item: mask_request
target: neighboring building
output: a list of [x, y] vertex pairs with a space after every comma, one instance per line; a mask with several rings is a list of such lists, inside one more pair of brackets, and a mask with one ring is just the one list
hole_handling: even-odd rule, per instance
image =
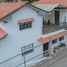
[[[0, 4], [0, 62], [1, 62], [19, 54], [25, 51], [25, 50], [23, 51], [24, 48], [23, 47], [27, 46], [26, 51], [28, 52], [26, 52], [27, 54], [30, 53], [27, 57], [26, 55], [26, 60], [27, 60], [47, 50], [49, 50], [48, 53], [50, 54], [54, 54], [57, 50], [59, 48], [66, 47], [66, 38], [65, 40], [66, 36], [65, 36], [67, 33], [65, 27], [66, 27], [65, 23], [67, 20], [67, 16], [66, 7], [63, 6], [59, 4], [38, 4], [40, 5], [33, 3], [32, 5], [28, 3], [23, 2], [19, 3], [21, 2], [16, 3], [16, 2], [11, 3], [13, 2], [7, 3], [9, 2], [4, 2]], [[20, 56], [2, 64], [0, 64], [1, 67], [17, 67], [15, 66], [23, 62], [23, 57], [21, 54]], [[37, 48], [33, 48], [40, 45], [43, 45]], [[41, 57], [43, 56], [42, 54]]]

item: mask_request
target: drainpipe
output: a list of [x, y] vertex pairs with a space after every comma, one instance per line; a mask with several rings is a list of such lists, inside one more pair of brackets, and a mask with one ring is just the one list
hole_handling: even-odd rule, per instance
[[52, 57], [51, 46], [51, 44], [52, 46], [51, 41], [49, 41], [49, 51], [50, 57]]

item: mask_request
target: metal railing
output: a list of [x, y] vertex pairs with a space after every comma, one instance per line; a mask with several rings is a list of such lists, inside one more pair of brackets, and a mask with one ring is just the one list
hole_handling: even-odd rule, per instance
[[57, 31], [62, 29], [66, 29], [64, 28], [67, 27], [67, 25], [64, 21], [64, 23], [61, 23], [57, 25], [55, 24], [48, 24], [50, 25], [44, 24], [42, 28], [43, 32], [43, 34], [51, 33], [52, 32]]
[[[46, 57], [51, 56], [51, 55], [50, 51], [49, 53], [50, 49], [46, 51], [43, 52], [43, 51], [39, 53], [38, 54], [34, 53], [37, 48], [42, 47], [43, 47], [42, 43], [41, 45], [38, 45], [34, 47], [34, 52], [31, 53], [33, 54], [31, 54], [29, 59], [26, 58], [30, 56], [29, 55], [23, 56], [22, 57], [22, 53], [20, 53], [12, 57], [7, 59], [2, 62], [0, 62], [0, 67], [25, 67], [23, 66], [27, 67], [28, 66], [28, 62], [29, 62], [40, 59]], [[64, 27], [63, 24], [59, 25], [62, 27], [62, 25], [64, 29], [65, 25]], [[31, 56], [35, 54], [35, 56], [31, 57]], [[55, 29], [57, 26], [55, 27], [54, 25]], [[51, 29], [52, 29], [52, 28], [51, 27]], [[30, 66], [29, 65], [29, 67], [30, 67]]]
[[52, 58], [45, 60], [43, 60], [32, 67], [52, 67], [50, 66], [57, 62], [65, 58], [66, 56], [67, 58], [67, 48], [64, 48], [64, 49], [52, 55]]
[[[28, 65], [27, 66], [28, 62], [34, 61], [38, 59], [40, 59], [47, 56], [50, 56], [49, 51], [51, 50], [48, 50], [44, 51], [43, 53], [43, 51], [39, 53], [32, 57], [31, 56], [31, 55], [35, 53], [33, 51], [32, 54], [31, 53], [30, 58], [28, 59], [26, 58], [30, 56], [29, 55], [22, 56], [22, 53], [20, 53], [12, 57], [7, 59], [2, 62], [0, 62], [0, 67], [18, 67], [22, 66], [23, 67], [27, 67]], [[40, 47], [43, 47], [43, 45], [38, 45], [34, 47], [34, 50]]]
[[[49, 54], [49, 50], [47, 50], [43, 52], [29, 59], [30, 60], [25, 61], [25, 63], [27, 63], [31, 61], [34, 59], [36, 59], [34, 61], [38, 60], [39, 59], [43, 58], [47, 56], [47, 57], [52, 55]], [[22, 67], [24, 63], [23, 62], [19, 64], [15, 67], [20, 67], [22, 64]], [[37, 59], [34, 58], [40, 57], [38, 56], [43, 56]], [[27, 67], [27, 64], [26, 65], [23, 67]], [[44, 56], [41, 55], [45, 54], [44, 55]], [[31, 67], [31, 66], [30, 65], [30, 67]]]
[[[33, 66], [33, 67], [37, 67], [37, 65], [39, 65], [39, 64], [42, 65], [42, 64], [45, 64], [45, 66], [48, 66], [52, 64], [58, 60], [64, 57], [67, 56], [67, 48], [64, 48], [63, 50], [60, 51], [61, 51], [52, 55], [52, 54], [49, 53], [50, 49], [43, 52], [42, 52], [36, 55], [37, 55], [30, 58], [27, 61], [26, 58], [25, 59], [24, 61], [21, 61], [22, 60], [22, 58], [24, 58], [24, 57], [22, 57], [22, 53], [19, 54], [15, 56], [14, 56], [0, 63], [0, 67], [32, 67]], [[38, 60], [34, 65], [31, 65], [31, 63], [30, 64], [27, 63]], [[44, 57], [51, 57], [51, 58], [47, 59], [44, 60], [44, 59], [43, 60], [39, 60], [40, 59], [44, 58]], [[21, 60], [20, 61], [16, 62], [18, 57], [21, 56]], [[35, 49], [41, 46], [41, 45], [36, 46]], [[44, 63], [42, 63], [43, 61]], [[17, 58], [15, 59], [15, 58]], [[26, 56], [25, 56], [26, 57]], [[20, 59], [20, 58], [19, 59]], [[55, 59], [56, 59], [56, 60]], [[18, 64], [17, 63], [18, 63]], [[32, 63], [33, 64], [33, 63]], [[40, 64], [41, 63], [41, 64]], [[49, 63], [49, 64], [48, 64]]]

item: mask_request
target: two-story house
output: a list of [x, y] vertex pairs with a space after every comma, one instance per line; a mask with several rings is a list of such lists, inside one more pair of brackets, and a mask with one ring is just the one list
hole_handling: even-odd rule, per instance
[[[62, 2], [58, 1], [59, 2], [53, 1], [47, 1], [41, 0], [37, 2], [35, 2], [31, 5], [33, 5], [48, 12], [49, 13], [45, 16], [43, 16], [43, 19], [42, 26], [43, 24], [42, 28], [43, 32], [43, 36], [37, 40], [43, 44], [43, 48], [44, 50], [48, 50], [50, 48], [51, 49], [51, 53], [57, 52], [54, 50], [58, 49], [59, 51], [59, 46], [60, 48], [61, 44], [66, 43], [66, 38], [65, 34], [67, 34], [66, 31], [67, 25], [66, 27], [67, 17], [67, 8], [66, 10], [67, 5], [66, 4], [64, 5], [65, 4], [61, 1]], [[63, 32], [64, 31], [66, 32]], [[49, 46], [46, 46], [47, 45]]]
[[[40, 38], [42, 34], [42, 23], [41, 23], [43, 18], [44, 17], [40, 15], [36, 12], [40, 11], [45, 15], [48, 13], [43, 10], [41, 10], [41, 9], [34, 6], [30, 7], [30, 5], [24, 2], [19, 3], [13, 2], [7, 3], [9, 2], [4, 2], [0, 4], [0, 46], [1, 44], [0, 49], [0, 62], [4, 61], [8, 59], [21, 53], [26, 50], [27, 52], [25, 53], [28, 53], [28, 50], [31, 49], [29, 52], [33, 51], [32, 52], [32, 53], [27, 56], [26, 59], [32, 58], [33, 57], [37, 55], [42, 52], [42, 46], [38, 48], [34, 49], [34, 47], [40, 44], [37, 40], [38, 40], [39, 36]], [[2, 64], [0, 64], [0, 67], [6, 67], [4, 66], [9, 67], [14, 67], [20, 63], [24, 61], [23, 56], [21, 55], [13, 59]], [[26, 46], [28, 47], [23, 47]]]
[[[16, 67], [16, 66], [24, 61], [24, 57], [19, 53], [25, 54], [23, 53], [27, 54], [29, 54], [25, 56], [26, 60], [28, 60], [33, 57], [37, 56], [38, 54], [43, 53], [43, 52], [48, 50], [49, 55], [55, 53], [57, 50], [57, 48], [61, 48], [66, 46], [66, 42], [65, 35], [67, 34], [65, 28], [66, 28], [65, 24], [66, 20], [66, 10], [64, 6], [59, 4], [44, 4], [40, 3], [42, 4], [37, 3], [37, 4], [35, 3], [31, 4], [24, 2], [2, 2], [4, 3], [0, 3], [0, 60], [1, 64], [0, 62], [0, 67]], [[46, 56], [42, 54], [40, 57]], [[40, 45], [42, 46], [39, 46]]]

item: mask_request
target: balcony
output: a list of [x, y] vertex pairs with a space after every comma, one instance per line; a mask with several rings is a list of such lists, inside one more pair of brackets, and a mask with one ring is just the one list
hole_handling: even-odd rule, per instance
[[67, 28], [67, 24], [65, 23], [62, 23], [58, 24], [43, 24], [43, 29], [42, 27], [43, 33], [44, 34], [45, 34], [57, 31], [63, 29]]

